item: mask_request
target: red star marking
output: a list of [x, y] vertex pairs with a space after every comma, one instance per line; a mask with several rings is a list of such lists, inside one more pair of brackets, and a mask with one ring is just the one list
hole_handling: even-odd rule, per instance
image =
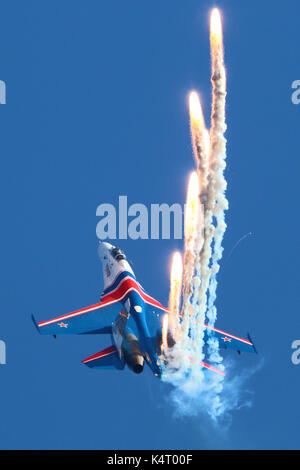
[[58, 324], [61, 328], [62, 327], [67, 328], [68, 326], [68, 324], [61, 322]]
[[226, 341], [231, 342], [231, 338], [226, 337], [222, 337], [222, 340], [223, 338], [224, 342], [228, 342]]

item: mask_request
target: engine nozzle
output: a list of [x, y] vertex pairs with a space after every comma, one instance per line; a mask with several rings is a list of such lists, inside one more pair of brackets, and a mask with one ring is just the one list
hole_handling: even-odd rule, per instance
[[140, 344], [137, 338], [134, 334], [130, 333], [126, 333], [124, 337], [123, 345], [124, 357], [126, 362], [128, 366], [134, 373], [138, 374], [142, 372], [144, 367], [144, 356], [141, 350]]

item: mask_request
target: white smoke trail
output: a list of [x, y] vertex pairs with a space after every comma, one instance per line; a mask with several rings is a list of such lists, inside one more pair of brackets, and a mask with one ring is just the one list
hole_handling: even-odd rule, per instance
[[194, 330], [192, 325], [193, 317], [192, 299], [194, 288], [194, 279], [196, 258], [195, 253], [196, 248], [200, 242], [200, 238], [198, 234], [198, 229], [200, 221], [199, 181], [196, 172], [193, 172], [190, 177], [188, 185], [187, 198], [185, 209], [185, 244], [183, 270], [183, 293], [182, 316], [182, 322], [178, 329], [179, 335], [176, 339], [182, 360], [182, 369], [185, 370], [191, 366], [189, 360], [190, 352], [193, 348], [190, 332]]
[[[213, 10], [211, 17], [211, 32], [210, 37], [212, 65], [212, 83], [213, 91], [212, 112], [210, 138], [211, 143], [210, 162], [210, 171], [211, 179], [210, 181], [212, 197], [210, 199], [212, 203], [212, 214], [215, 219], [214, 242], [210, 271], [209, 289], [207, 311], [207, 318], [209, 326], [214, 326], [216, 320], [217, 314], [215, 303], [216, 299], [217, 281], [216, 276], [220, 268], [219, 261], [221, 260], [223, 251], [222, 242], [226, 228], [225, 217], [225, 212], [228, 208], [228, 202], [225, 195], [227, 184], [224, 176], [224, 172], [226, 165], [226, 140], [224, 136], [226, 129], [225, 111], [226, 101], [226, 77], [224, 63], [224, 57], [221, 20], [217, 10]], [[218, 364], [223, 361], [219, 351], [218, 342], [211, 339], [208, 345], [208, 356], [209, 360]]]
[[224, 376], [200, 367], [204, 357], [204, 350], [209, 363], [216, 365], [220, 371], [224, 371], [223, 359], [219, 352], [219, 344], [209, 328], [204, 346], [205, 317], [210, 328], [214, 326], [217, 314], [216, 306], [217, 276], [223, 251], [222, 242], [226, 228], [225, 212], [228, 208], [228, 202], [225, 195], [227, 185], [224, 175], [226, 164], [226, 140], [224, 136], [226, 129], [225, 113], [226, 97], [226, 82], [221, 19], [218, 10], [214, 9], [211, 15], [211, 29], [210, 36], [212, 71], [212, 96], [211, 127], [209, 137], [205, 127], [200, 101], [195, 91], [190, 94], [190, 118], [193, 149], [197, 165], [197, 172], [199, 184], [198, 197], [202, 204], [197, 225], [186, 230], [187, 221], [185, 218], [185, 245], [183, 271], [183, 293], [182, 322], [177, 324], [178, 332], [175, 346], [169, 351], [163, 380], [174, 384], [173, 398], [180, 406], [181, 412], [186, 414], [197, 413], [201, 407], [214, 419], [224, 415], [232, 406], [236, 406], [237, 400], [228, 400], [228, 382], [224, 381]]
[[[194, 353], [195, 359], [201, 360], [203, 344], [203, 326], [205, 313], [210, 327], [214, 325], [216, 318], [216, 309], [215, 305], [217, 284], [216, 277], [219, 270], [219, 262], [222, 256], [222, 241], [226, 228], [224, 211], [229, 207], [225, 196], [226, 182], [224, 175], [226, 152], [226, 141], [224, 134], [226, 130], [225, 115], [226, 82], [225, 73], [221, 22], [217, 10], [213, 10], [211, 17], [211, 34], [212, 76], [213, 96], [211, 120], [209, 161], [209, 169], [208, 174], [203, 175], [202, 166], [198, 164], [199, 179], [203, 178], [205, 182], [201, 185], [204, 196], [204, 243], [202, 249], [196, 253], [200, 270], [201, 282], [195, 294], [198, 298], [198, 306], [194, 305], [196, 320], [194, 335], [196, 347]], [[208, 344], [208, 356], [211, 361], [219, 363], [223, 360], [218, 352], [218, 342], [211, 340]], [[193, 144], [194, 151], [202, 145]], [[199, 133], [193, 137], [199, 140]]]
[[177, 381], [172, 382], [174, 387], [168, 399], [174, 406], [174, 413], [177, 418], [188, 416], [196, 416], [200, 414], [204, 416], [208, 416], [217, 424], [219, 429], [227, 430], [232, 420], [231, 411], [243, 408], [251, 408], [253, 400], [253, 392], [249, 390], [245, 387], [248, 380], [265, 365], [263, 360], [254, 366], [240, 371], [236, 369], [234, 361], [226, 359], [225, 367], [235, 372], [230, 379], [227, 375], [224, 381], [218, 375], [202, 369], [198, 375], [192, 375], [187, 377], [177, 376]]
[[205, 208], [207, 198], [209, 171], [209, 134], [205, 127], [203, 114], [199, 97], [196, 92], [191, 92], [189, 99], [190, 125], [193, 149], [197, 167], [197, 171], [199, 183], [199, 201], [201, 202], [199, 222], [196, 230], [197, 240], [194, 250], [193, 259], [193, 278], [191, 279], [189, 296], [186, 298], [183, 292], [184, 303], [189, 303], [191, 310], [190, 321], [191, 325], [190, 332], [190, 336], [192, 344], [192, 357], [199, 359], [192, 362], [192, 368], [199, 369], [199, 365], [203, 357], [203, 347], [204, 325], [206, 306], [206, 301], [203, 302], [203, 296], [197, 293], [204, 291], [206, 292], [208, 285], [208, 280], [205, 287], [205, 279], [203, 272], [202, 264], [203, 260], [200, 255], [201, 251], [207, 247], [207, 241], [205, 235], [205, 219], [206, 215]]
[[169, 314], [169, 323], [168, 327], [174, 339], [177, 337], [178, 333], [180, 306], [181, 295], [182, 285], [182, 271], [183, 271], [181, 254], [179, 252], [175, 252], [172, 259], [169, 300], [168, 304]]

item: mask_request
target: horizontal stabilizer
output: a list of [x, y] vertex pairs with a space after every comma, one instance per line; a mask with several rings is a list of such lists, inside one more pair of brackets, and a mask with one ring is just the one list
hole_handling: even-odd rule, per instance
[[125, 364], [120, 360], [119, 355], [114, 345], [107, 348], [83, 360], [82, 363], [86, 365], [91, 368], [115, 369], [121, 370], [124, 369]]
[[[201, 366], [208, 369], [212, 371], [220, 374], [224, 376], [227, 374], [223, 371], [219, 369], [218, 369], [215, 367], [202, 361], [200, 361]], [[190, 356], [190, 361], [194, 363], [194, 361]]]
[[212, 371], [220, 374], [225, 376], [226, 374], [226, 373], [208, 364], [203, 362], [204, 361], [201, 361], [201, 365], [206, 368]]

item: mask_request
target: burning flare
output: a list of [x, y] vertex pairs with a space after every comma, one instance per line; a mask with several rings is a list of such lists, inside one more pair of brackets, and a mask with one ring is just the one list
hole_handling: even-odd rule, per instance
[[206, 193], [208, 184], [209, 156], [210, 137], [207, 129], [206, 129], [199, 96], [196, 91], [192, 91], [189, 96], [189, 103], [190, 125], [193, 150], [197, 166], [197, 170], [199, 182], [199, 195]]
[[173, 256], [172, 262], [171, 275], [171, 292], [172, 292], [177, 295], [176, 296], [176, 305], [179, 311], [179, 304], [181, 291], [182, 275], [182, 258], [180, 252], [175, 252]]
[[163, 316], [162, 335], [162, 339], [161, 350], [162, 352], [167, 350], [168, 346], [167, 342], [168, 328], [169, 317], [167, 313]]
[[189, 107], [191, 123], [196, 122], [197, 126], [204, 127], [204, 121], [200, 99], [197, 93], [198, 92], [192, 91], [189, 96]]
[[214, 8], [211, 13], [210, 20], [210, 35], [211, 43], [218, 47], [222, 46], [223, 41], [222, 24], [220, 11], [216, 8]]
[[169, 305], [170, 315], [170, 327], [173, 333], [175, 333], [174, 329], [175, 330], [178, 323], [178, 317], [180, 308], [180, 304], [182, 283], [182, 273], [183, 269], [182, 262], [182, 257], [179, 251], [173, 254], [171, 270], [170, 285]]

